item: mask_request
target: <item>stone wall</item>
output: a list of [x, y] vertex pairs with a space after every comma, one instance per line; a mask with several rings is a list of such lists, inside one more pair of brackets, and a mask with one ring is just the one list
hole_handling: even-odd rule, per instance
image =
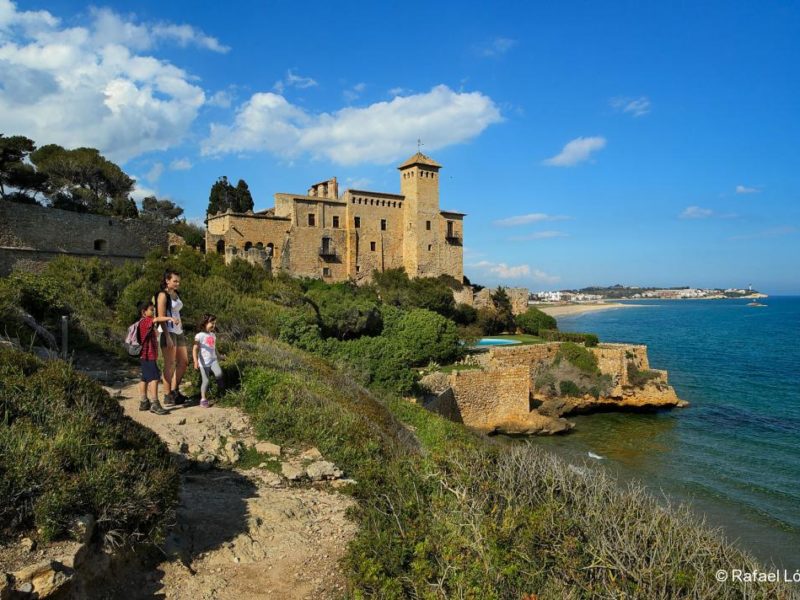
[[58, 256], [97, 257], [118, 264], [131, 260], [142, 260], [151, 249], [156, 247], [167, 251], [167, 228], [141, 219], [127, 219], [91, 214], [85, 214], [32, 205], [4, 202], [0, 202], [0, 275], [6, 275], [14, 268], [36, 268]]
[[494, 431], [499, 423], [519, 421], [524, 421], [530, 413], [530, 401], [531, 383], [528, 366], [513, 366], [484, 371], [475, 370], [455, 371], [450, 375], [450, 384], [461, 421], [467, 426], [486, 431]]
[[527, 311], [530, 293], [527, 288], [506, 288], [506, 292], [511, 302], [512, 312], [515, 316], [521, 314]]

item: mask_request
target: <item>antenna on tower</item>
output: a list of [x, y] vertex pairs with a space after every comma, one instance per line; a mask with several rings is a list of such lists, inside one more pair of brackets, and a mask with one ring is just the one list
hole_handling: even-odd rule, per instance
[[419, 137], [417, 141], [418, 149], [418, 153], [421, 153], [421, 146], [424, 145], [421, 141], [421, 140]]

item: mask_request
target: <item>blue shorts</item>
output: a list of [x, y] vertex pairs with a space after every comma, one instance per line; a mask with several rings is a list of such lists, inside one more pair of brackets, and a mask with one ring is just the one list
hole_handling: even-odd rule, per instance
[[141, 381], [145, 382], [158, 381], [160, 378], [160, 373], [156, 361], [152, 360], [140, 360], [141, 370]]

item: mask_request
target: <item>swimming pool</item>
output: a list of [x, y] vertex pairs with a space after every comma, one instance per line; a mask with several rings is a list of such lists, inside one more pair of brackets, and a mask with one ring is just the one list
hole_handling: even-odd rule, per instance
[[479, 347], [488, 346], [501, 346], [518, 344], [521, 342], [517, 340], [506, 339], [490, 338], [481, 338], [475, 345]]

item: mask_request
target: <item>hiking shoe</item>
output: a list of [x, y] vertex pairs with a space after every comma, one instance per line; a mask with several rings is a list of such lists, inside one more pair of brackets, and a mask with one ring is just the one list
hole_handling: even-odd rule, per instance
[[151, 405], [150, 401], [147, 399], [145, 399], [140, 401], [139, 406], [139, 410], [142, 411], [147, 411], [150, 409]]
[[209, 408], [209, 403], [207, 399], [201, 399], [199, 405], [200, 407], [205, 408]]
[[174, 403], [177, 405], [185, 404], [187, 402], [188, 398], [183, 394], [179, 391], [174, 391], [176, 392], [173, 392]]
[[162, 406], [168, 408], [174, 407], [176, 403], [175, 404], [174, 396], [171, 394], [165, 394], [162, 401]]
[[149, 407], [149, 411], [157, 415], [164, 415], [169, 414], [169, 411], [165, 410], [159, 403], [158, 401], [153, 401]]

